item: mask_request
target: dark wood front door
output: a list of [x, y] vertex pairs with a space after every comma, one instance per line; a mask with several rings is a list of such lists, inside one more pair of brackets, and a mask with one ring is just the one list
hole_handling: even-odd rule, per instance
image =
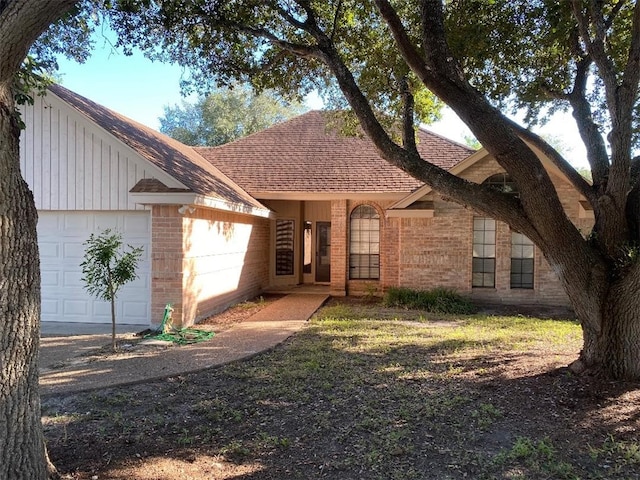
[[331, 247], [331, 226], [330, 222], [317, 222], [317, 233], [316, 258], [315, 281], [318, 282], [330, 282]]

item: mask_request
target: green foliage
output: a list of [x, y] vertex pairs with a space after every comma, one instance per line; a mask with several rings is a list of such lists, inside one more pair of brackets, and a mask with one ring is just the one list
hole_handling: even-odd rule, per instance
[[[109, 14], [113, 26], [119, 34], [119, 43], [126, 48], [139, 47], [152, 58], [174, 62], [189, 68], [192, 76], [184, 82], [195, 88], [211, 85], [228, 85], [248, 80], [258, 89], [276, 89], [282, 93], [300, 98], [314, 89], [319, 91], [330, 108], [343, 108], [346, 104], [322, 54], [314, 51], [321, 33], [339, 54], [369, 102], [382, 116], [382, 122], [391, 125], [385, 114], [398, 118], [404, 107], [402, 93], [406, 84], [414, 99], [416, 119], [428, 123], [437, 116], [441, 105], [412, 72], [397, 48], [374, 2], [340, 1], [281, 2], [261, 0], [193, 2], [130, 0], [117, 2]], [[526, 111], [528, 122], [533, 123], [553, 112], [567, 109], [566, 94], [572, 90], [577, 63], [585, 56], [570, 2], [553, 2], [545, 0], [452, 0], [445, 3], [445, 23], [447, 40], [471, 82], [498, 105], [519, 112]], [[633, 2], [622, 2], [607, 33], [606, 50], [620, 76], [629, 50]], [[419, 52], [421, 48], [421, 22], [418, 2], [395, 2], [394, 9], [404, 25], [408, 39]], [[595, 119], [602, 126], [609, 124], [600, 82], [591, 82], [589, 100], [593, 100]], [[602, 2], [605, 16], [613, 14], [615, 2]]]
[[[479, 0], [451, 0], [446, 9], [448, 39], [455, 55], [463, 61], [463, 65], [473, 84], [481, 88], [500, 107], [509, 107], [514, 114], [526, 113], [526, 120], [530, 125], [545, 121], [551, 113], [568, 108], [567, 96], [573, 89], [577, 66], [586, 56], [571, 5], [569, 1], [525, 0], [493, 1]], [[609, 28], [606, 33], [605, 52], [621, 79], [629, 52], [634, 2], [606, 2], [601, 2], [605, 18], [609, 17]], [[602, 127], [609, 125], [607, 108], [601, 81], [590, 82], [589, 98], [596, 122]], [[590, 15], [584, 10], [583, 15]]]
[[597, 460], [609, 464], [613, 464], [615, 473], [618, 474], [618, 470], [630, 465], [635, 466], [640, 465], [640, 443], [631, 441], [624, 441], [616, 439], [613, 435], [609, 435], [600, 448], [590, 447], [590, 455], [593, 460]]
[[136, 269], [143, 252], [142, 246], [135, 248], [129, 245], [127, 251], [123, 249], [122, 234], [114, 233], [109, 229], [105, 229], [100, 235], [91, 234], [89, 238], [84, 244], [86, 248], [83, 261], [81, 264], [83, 276], [81, 280], [85, 283], [85, 289], [92, 295], [111, 303], [112, 327], [112, 349], [116, 351], [115, 330], [116, 321], [115, 310], [115, 302], [117, 294], [121, 287], [137, 278]]
[[464, 143], [471, 148], [478, 150], [478, 149], [482, 148], [482, 146], [478, 140], [472, 135], [465, 135], [464, 138]]
[[143, 248], [128, 246], [128, 251], [123, 250], [122, 234], [114, 233], [109, 229], [105, 229], [100, 235], [91, 234], [88, 240], [84, 243], [86, 247], [84, 260], [81, 264], [83, 276], [81, 280], [85, 283], [85, 288], [90, 294], [106, 301], [110, 301], [115, 299], [120, 288], [127, 283], [131, 282], [137, 278], [136, 270], [138, 262], [143, 252]]
[[386, 306], [390, 306], [424, 310], [428, 312], [436, 313], [455, 314], [465, 314], [474, 312], [475, 308], [471, 301], [458, 293], [454, 289], [438, 288], [432, 290], [426, 291], [413, 290], [408, 288], [398, 287], [391, 287], [385, 294], [383, 301]]
[[[109, 4], [108, 0], [80, 0], [78, 4], [44, 32], [31, 47], [28, 54], [14, 78], [13, 84], [14, 100], [17, 105], [32, 105], [34, 101], [33, 94], [44, 95], [47, 87], [52, 84], [58, 67], [57, 56], [61, 55], [82, 63], [88, 58], [94, 45], [92, 36], [101, 23], [101, 14]], [[26, 124], [20, 119], [20, 114], [16, 109], [16, 114], [20, 128], [24, 129]]]
[[250, 0], [238, 2], [216, 1], [179, 2], [175, 1], [153, 2], [131, 0], [126, 7], [118, 6], [109, 12], [111, 24], [119, 35], [119, 44], [125, 48], [138, 47], [151, 58], [176, 63], [189, 69], [190, 76], [184, 79], [185, 90], [207, 91], [212, 87], [229, 86], [247, 81], [258, 91], [274, 89], [287, 99], [301, 99], [311, 91], [318, 91], [329, 109], [344, 109], [346, 102], [328, 66], [316, 55], [310, 55], [309, 47], [315, 48], [316, 41], [303, 23], [310, 12], [320, 29], [329, 36], [371, 104], [385, 122], [397, 116], [404, 106], [402, 93], [405, 88], [412, 92], [416, 120], [428, 123], [436, 117], [442, 105], [410, 71], [394, 44], [373, 3], [350, 0], [342, 2], [285, 2]]
[[[15, 75], [12, 87], [14, 99], [16, 105], [33, 105], [34, 101], [33, 94], [44, 95], [47, 87], [52, 83], [52, 79], [47, 73], [47, 66], [29, 54], [24, 60], [21, 67]], [[21, 129], [27, 128], [22, 120], [20, 112], [16, 108], [15, 116]]]
[[201, 97], [194, 103], [183, 102], [182, 106], [164, 106], [164, 116], [160, 118], [160, 131], [188, 145], [199, 146], [213, 146], [223, 144], [258, 131], [302, 113], [302, 107], [299, 103], [289, 104], [271, 90], [257, 94], [247, 85], [240, 85], [229, 88], [219, 88], [205, 97]]
[[497, 464], [511, 463], [522, 464], [531, 477], [562, 479], [573, 480], [579, 478], [572, 465], [566, 462], [559, 461], [556, 449], [548, 439], [543, 439], [536, 442], [529, 438], [525, 437], [518, 437], [510, 450], [500, 452], [493, 461]]
[[68, 12], [39, 37], [30, 50], [30, 54], [45, 66], [49, 73], [55, 72], [58, 66], [57, 61], [58, 54], [83, 64], [88, 59], [95, 44], [95, 33], [103, 24], [103, 16], [106, 8], [110, 8], [110, 2], [106, 0], [80, 0], [73, 9]]

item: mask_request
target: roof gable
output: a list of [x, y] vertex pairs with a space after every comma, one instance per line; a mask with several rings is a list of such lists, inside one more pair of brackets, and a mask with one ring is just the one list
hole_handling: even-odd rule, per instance
[[48, 89], [55, 95], [135, 151], [143, 158], [160, 169], [186, 187], [188, 191], [226, 203], [236, 205], [242, 210], [262, 209], [266, 208], [191, 148], [171, 138], [102, 106], [59, 85], [53, 85]]
[[[343, 136], [328, 126], [327, 112], [311, 111], [302, 115], [222, 146], [214, 147], [195, 147], [196, 151], [254, 196], [261, 198], [267, 193], [301, 192], [308, 193], [410, 193], [424, 184], [383, 159], [369, 138]], [[471, 154], [473, 150], [420, 128], [417, 134], [419, 152], [424, 159], [448, 170]]]
[[[479, 165], [493, 158], [485, 148], [481, 148], [451, 168], [449, 172], [465, 179], [465, 173], [474, 166]], [[388, 207], [387, 213], [410, 208], [413, 204], [432, 192], [433, 188], [428, 185], [423, 185], [397, 202]], [[552, 175], [571, 185], [569, 181], [557, 166], [536, 147], [530, 143], [526, 142], [534, 151], [540, 160], [544, 168]], [[494, 173], [501, 173], [497, 169]]]

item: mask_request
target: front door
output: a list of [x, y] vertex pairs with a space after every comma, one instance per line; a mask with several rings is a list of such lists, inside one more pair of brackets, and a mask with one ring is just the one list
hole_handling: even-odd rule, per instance
[[317, 222], [316, 249], [316, 258], [315, 281], [318, 282], [330, 282], [331, 238], [331, 222]]

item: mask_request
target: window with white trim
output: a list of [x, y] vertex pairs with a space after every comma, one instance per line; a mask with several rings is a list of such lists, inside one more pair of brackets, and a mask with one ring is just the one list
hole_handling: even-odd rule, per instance
[[511, 275], [510, 286], [514, 289], [533, 289], [534, 285], [534, 244], [530, 239], [522, 234], [516, 232], [512, 232], [511, 243]]
[[376, 209], [369, 205], [360, 205], [353, 210], [350, 217], [350, 226], [349, 275], [350, 279], [379, 279], [380, 275], [380, 218]]
[[275, 260], [275, 274], [279, 276], [282, 275], [294, 275], [294, 244], [295, 224], [294, 220], [277, 219], [276, 221]]
[[472, 270], [472, 287], [477, 288], [495, 288], [496, 244], [496, 220], [484, 217], [474, 217], [473, 222], [473, 247]]

